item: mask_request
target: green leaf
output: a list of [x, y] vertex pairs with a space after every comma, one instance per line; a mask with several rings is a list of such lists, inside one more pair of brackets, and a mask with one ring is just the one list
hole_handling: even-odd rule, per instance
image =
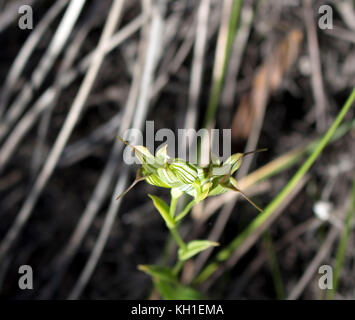
[[217, 246], [220, 245], [216, 242], [214, 242], [206, 240], [196, 240], [189, 242], [187, 245], [187, 249], [184, 251], [180, 249], [179, 248], [178, 256], [179, 254], [179, 259], [183, 261], [187, 260], [199, 253], [213, 246]]
[[176, 224], [174, 219], [171, 217], [169, 212], [170, 210], [169, 206], [161, 199], [158, 197], [152, 195], [148, 195], [153, 201], [154, 205], [159, 212], [163, 218], [166, 224], [169, 229], [174, 228], [175, 224]]
[[138, 268], [139, 270], [144, 272], [151, 276], [154, 280], [155, 281], [159, 280], [166, 282], [175, 283], [179, 282], [178, 281], [176, 276], [170, 268], [156, 265], [139, 265]]
[[202, 294], [193, 288], [188, 286], [184, 286], [180, 284], [174, 284], [161, 280], [159, 280], [154, 283], [157, 290], [164, 299], [169, 300], [202, 300], [206, 299]]

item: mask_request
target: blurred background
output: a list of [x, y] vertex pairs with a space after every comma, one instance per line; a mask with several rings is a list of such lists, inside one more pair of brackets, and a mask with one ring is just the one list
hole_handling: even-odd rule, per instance
[[[134, 179], [137, 166], [126, 166], [122, 160], [123, 144], [115, 137], [130, 128], [145, 130], [146, 120], [154, 121], [155, 130], [168, 128], [174, 131], [184, 128], [232, 129], [232, 153], [267, 147], [268, 151], [246, 158], [236, 177], [243, 191], [264, 208], [275, 198], [314, 148], [314, 143], [331, 125], [355, 84], [355, 3], [351, 0], [325, 1], [296, 0], [55, 0], [1, 0], [0, 8], [0, 297], [6, 299], [159, 299], [148, 276], [137, 269], [138, 264], [173, 264], [177, 249], [168, 239], [168, 230], [146, 194], [151, 193], [169, 201], [169, 191], [141, 182], [119, 202], [113, 200]], [[355, 299], [355, 258], [352, 214], [354, 207], [355, 122], [353, 107], [334, 137], [313, 166], [276, 210], [236, 246], [235, 241], [260, 213], [233, 192], [208, 199], [194, 208], [179, 230], [185, 240], [209, 238], [220, 243], [220, 247], [202, 254], [185, 264], [181, 277], [182, 283], [190, 283], [225, 248], [231, 249], [210, 277], [194, 286], [210, 299], [323, 299], [328, 295], [319, 285], [322, 265], [330, 265], [337, 280], [335, 299]], [[33, 271], [33, 290], [21, 290], [18, 284], [21, 265], [30, 265]]]

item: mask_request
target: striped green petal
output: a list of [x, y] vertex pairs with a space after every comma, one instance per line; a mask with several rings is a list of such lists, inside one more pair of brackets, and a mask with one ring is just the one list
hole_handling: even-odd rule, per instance
[[232, 175], [241, 165], [242, 161], [243, 153], [237, 153], [232, 155], [224, 162], [222, 167], [226, 167], [224, 168], [229, 171]]
[[146, 182], [150, 184], [155, 186], [167, 188], [171, 188], [171, 186], [163, 182], [158, 176], [153, 174], [153, 175], [148, 176], [145, 178]]
[[195, 166], [184, 161], [179, 159], [175, 159], [169, 166], [169, 168], [172, 172], [177, 178], [180, 181], [185, 184], [190, 184], [194, 182], [197, 179], [198, 175], [198, 171], [196, 167]]

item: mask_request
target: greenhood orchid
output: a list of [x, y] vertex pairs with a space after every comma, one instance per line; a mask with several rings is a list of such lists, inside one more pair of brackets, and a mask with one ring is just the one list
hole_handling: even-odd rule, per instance
[[167, 144], [163, 145], [153, 156], [145, 146], [133, 146], [126, 141], [119, 137], [121, 141], [132, 148], [141, 165], [137, 173], [136, 178], [132, 185], [116, 199], [118, 199], [123, 196], [138, 182], [143, 180], [152, 185], [165, 188], [170, 188], [172, 193], [176, 198], [185, 193], [193, 197], [196, 204], [209, 196], [219, 195], [229, 190], [239, 192], [256, 208], [260, 211], [263, 211], [238, 188], [236, 179], [232, 176], [241, 165], [243, 157], [249, 154], [264, 151], [267, 149], [261, 149], [245, 153], [237, 153], [232, 155], [225, 161], [222, 164], [217, 157], [212, 157], [210, 164], [204, 167], [193, 164], [178, 158], [171, 158], [167, 153]]

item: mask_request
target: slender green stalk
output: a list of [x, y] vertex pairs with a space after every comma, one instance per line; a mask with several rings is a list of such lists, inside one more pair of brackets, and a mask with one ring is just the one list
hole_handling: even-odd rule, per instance
[[338, 248], [336, 255], [336, 259], [333, 278], [333, 288], [328, 291], [327, 299], [334, 299], [338, 286], [339, 278], [346, 254], [347, 246], [350, 234], [352, 221], [355, 213], [355, 177], [354, 175], [352, 189], [350, 199], [350, 206], [346, 216], [345, 224], [343, 233], [342, 233]]
[[180, 248], [184, 251], [188, 250], [187, 249], [187, 247], [185, 243], [179, 234], [177, 228], [175, 227], [173, 228], [169, 228], [170, 232], [174, 238]]
[[351, 93], [332, 125], [324, 135], [317, 146], [304, 163], [278, 195], [273, 200], [258, 217], [254, 219], [252, 223], [241, 233], [224, 249], [219, 252], [216, 257], [216, 260], [205, 267], [200, 274], [195, 280], [195, 282], [200, 283], [207, 279], [210, 276], [218, 269], [219, 263], [228, 259], [234, 250], [235, 250], [258, 228], [268, 219], [288, 195], [307, 172], [316, 160], [322, 151], [328, 143], [348, 111], [351, 107], [355, 99], [355, 89], [354, 87]]
[[176, 275], [178, 275], [178, 274], [183, 266], [184, 265], [184, 261], [180, 260], [179, 259], [173, 269], [173, 273]]
[[177, 204], [178, 200], [178, 198], [174, 197], [171, 198], [170, 208], [169, 212], [171, 217], [173, 218], [175, 214]]
[[177, 221], [175, 222], [178, 222], [184, 218], [189, 212], [194, 205], [196, 204], [196, 200], [195, 199], [191, 201], [190, 201], [182, 211], [177, 215], [175, 220]]
[[[214, 69], [213, 74], [213, 81], [209, 99], [209, 101], [203, 127], [208, 127], [209, 122], [213, 119], [214, 115], [215, 115], [223, 84], [225, 76], [225, 73], [230, 55], [234, 38], [235, 36], [240, 14], [240, 10], [243, 2], [242, 0], [234, 0], [233, 3], [229, 21], [228, 32], [225, 47], [221, 47], [224, 43], [220, 42], [216, 49], [216, 53]], [[221, 34], [225, 30], [220, 30], [219, 38], [222, 37]], [[221, 24], [224, 22], [222, 20]]]
[[[223, 0], [224, 2], [223, 6], [228, 5], [227, 1], [232, 1], [231, 13], [229, 14], [228, 28], [226, 28], [223, 21], [221, 21], [218, 37], [216, 50], [213, 69], [212, 81], [207, 108], [204, 119], [203, 118], [202, 128], [210, 128], [212, 120], [214, 119], [224, 82], [226, 70], [232, 49], [233, 43], [237, 29], [241, 8], [244, 0]], [[200, 139], [198, 139], [197, 146], [197, 158], [199, 164], [201, 160], [201, 145], [203, 139], [206, 139], [206, 135]], [[227, 36], [225, 40], [225, 33], [227, 33]]]

